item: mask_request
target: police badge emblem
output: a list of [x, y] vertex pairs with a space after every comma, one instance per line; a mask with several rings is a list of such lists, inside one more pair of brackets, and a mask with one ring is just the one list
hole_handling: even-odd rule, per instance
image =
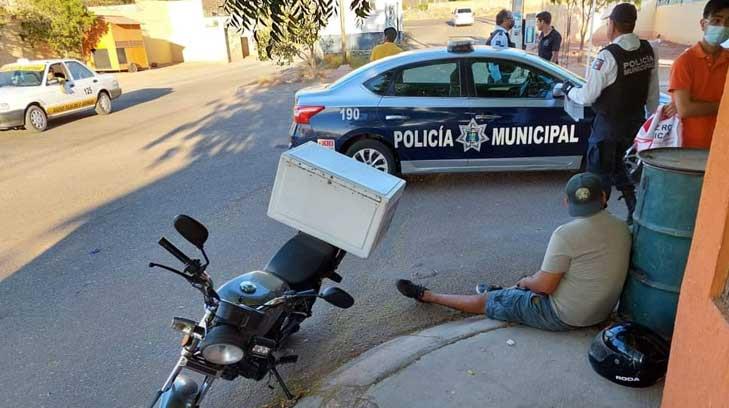
[[480, 152], [481, 144], [490, 140], [488, 136], [486, 136], [485, 131], [487, 124], [480, 125], [472, 118], [471, 121], [466, 125], [459, 125], [461, 133], [456, 141], [464, 145], [464, 152], [472, 149]]

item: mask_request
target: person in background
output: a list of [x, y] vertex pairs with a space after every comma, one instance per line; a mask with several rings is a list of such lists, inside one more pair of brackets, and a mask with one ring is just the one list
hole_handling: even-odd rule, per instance
[[520, 323], [543, 330], [562, 331], [594, 325], [607, 319], [619, 299], [628, 271], [631, 236], [626, 223], [610, 214], [604, 207], [606, 196], [602, 189], [600, 178], [596, 174], [583, 173], [573, 176], [568, 182], [565, 189], [565, 200], [569, 214], [574, 220], [558, 227], [552, 234], [539, 272], [519, 280], [515, 287], [503, 289], [479, 283], [476, 289], [477, 295], [451, 295], [437, 293], [407, 280], [397, 280], [396, 288], [402, 295], [421, 302], [441, 305], [468, 313], [483, 314], [492, 319]]
[[672, 102], [664, 110], [665, 116], [672, 116], [677, 113], [682, 122], [682, 141], [684, 147], [708, 149], [710, 146], [729, 65], [729, 50], [723, 48], [721, 44], [729, 39], [729, 0], [710, 0], [705, 6], [700, 24], [704, 34], [700, 41], [682, 53], [673, 63], [668, 89], [672, 96]]
[[390, 26], [384, 29], [384, 42], [374, 47], [371, 53], [370, 61], [374, 61], [390, 56], [395, 55], [403, 51], [394, 43], [398, 35], [398, 30]]
[[543, 11], [536, 15], [536, 27], [540, 32], [538, 39], [538, 56], [559, 65], [559, 53], [562, 41], [562, 36], [557, 30], [552, 27], [552, 15], [547, 11]]
[[613, 184], [620, 191], [628, 209], [627, 223], [631, 224], [636, 202], [635, 188], [628, 176], [622, 159], [627, 148], [631, 146], [638, 131], [645, 121], [647, 108], [649, 112], [656, 112], [659, 100], [659, 88], [657, 59], [650, 44], [633, 33], [637, 19], [637, 9], [631, 3], [622, 3], [615, 6], [608, 18], [607, 33], [611, 43], [599, 52], [588, 74], [587, 81], [583, 87], [574, 87], [569, 81], [564, 84], [563, 91], [572, 100], [582, 105], [590, 105], [595, 113], [586, 154], [586, 170], [601, 175], [604, 190], [609, 200]]
[[486, 42], [486, 44], [497, 48], [502, 48], [515, 47], [515, 43], [512, 42], [510, 37], [509, 32], [514, 26], [515, 22], [513, 15], [510, 10], [502, 9], [496, 16], [496, 27]]

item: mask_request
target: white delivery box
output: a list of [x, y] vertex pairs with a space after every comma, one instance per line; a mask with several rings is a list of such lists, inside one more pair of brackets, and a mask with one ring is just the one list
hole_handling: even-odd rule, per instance
[[293, 228], [315, 237], [361, 258], [367, 258], [387, 231], [405, 186], [405, 181], [312, 142], [308, 142], [281, 155], [268, 211], [268, 216]]

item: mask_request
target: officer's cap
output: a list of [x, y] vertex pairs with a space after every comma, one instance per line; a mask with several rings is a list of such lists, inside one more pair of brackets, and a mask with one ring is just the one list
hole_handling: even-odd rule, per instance
[[635, 23], [637, 19], [637, 11], [636, 7], [632, 4], [628, 3], [620, 3], [615, 6], [609, 16], [609, 18], [615, 22], [622, 23]]

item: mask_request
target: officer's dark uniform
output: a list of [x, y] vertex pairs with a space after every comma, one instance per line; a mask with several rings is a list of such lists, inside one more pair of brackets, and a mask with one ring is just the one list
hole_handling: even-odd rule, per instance
[[645, 106], [648, 94], [651, 71], [656, 66], [653, 50], [648, 41], [642, 40], [638, 50], [626, 51], [616, 44], [610, 44], [605, 48], [615, 59], [618, 71], [616, 81], [603, 90], [599, 98], [593, 103], [592, 108], [596, 115], [592, 127], [587, 155], [587, 170], [599, 174], [603, 181], [603, 186], [609, 198], [612, 184], [623, 193], [627, 201], [634, 193], [634, 187], [627, 175], [622, 158], [624, 153], [632, 144], [634, 138], [645, 120]]
[[[566, 84], [568, 97], [582, 104], [591, 104], [595, 115], [586, 155], [586, 171], [598, 174], [601, 178], [603, 188], [609, 198], [613, 184], [622, 193], [629, 211], [628, 222], [632, 222], [632, 215], [636, 201], [633, 184], [628, 177], [622, 158], [625, 152], [631, 145], [646, 117], [645, 106], [652, 110], [658, 105], [658, 78], [654, 51], [648, 42], [641, 40], [633, 33], [626, 33], [616, 37], [612, 43], [600, 51], [591, 69], [587, 82], [582, 88], [569, 89], [572, 84]], [[623, 2], [615, 7], [610, 17], [615, 23], [634, 24], [637, 18], [637, 11], [633, 5]]]

